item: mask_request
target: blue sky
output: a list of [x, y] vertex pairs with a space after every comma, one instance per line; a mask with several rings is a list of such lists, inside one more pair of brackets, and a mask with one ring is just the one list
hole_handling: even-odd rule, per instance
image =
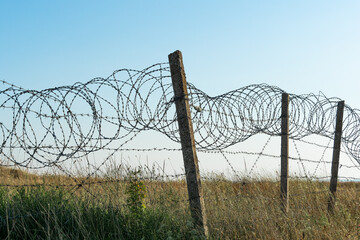
[[327, 96], [337, 96], [344, 99], [353, 107], [360, 108], [360, 98], [358, 94], [360, 87], [360, 1], [110, 1], [43, 1], [38, 0], [30, 1], [9, 0], [0, 2], [0, 79], [28, 88], [38, 89], [71, 84], [77, 81], [85, 82], [95, 77], [107, 77], [114, 69], [125, 68], [141, 69], [158, 62], [166, 62], [168, 54], [178, 49], [183, 52], [188, 80], [210, 95], [217, 95], [236, 88], [255, 83], [266, 83], [277, 86], [291, 93], [303, 93], [323, 91]]

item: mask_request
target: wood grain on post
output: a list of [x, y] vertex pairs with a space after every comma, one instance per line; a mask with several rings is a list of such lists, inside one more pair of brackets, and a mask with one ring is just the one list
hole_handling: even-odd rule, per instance
[[187, 186], [189, 198], [191, 214], [195, 224], [202, 233], [203, 235], [208, 236], [207, 220], [205, 212], [205, 208], [201, 184], [198, 164], [198, 160], [196, 152], [194, 136], [189, 104], [187, 96], [188, 96], [186, 78], [183, 63], [182, 54], [180, 51], [176, 51], [169, 55], [169, 60], [172, 82], [175, 96], [174, 97], [179, 128], [180, 138], [182, 147], [182, 151], [185, 170]]
[[289, 107], [288, 109], [289, 103], [289, 94], [283, 92], [282, 97], [282, 102], [281, 125], [281, 170], [280, 189], [281, 193], [282, 209], [284, 213], [288, 212], [288, 207], [289, 203], [288, 192], [289, 187], [288, 184], [288, 172], [289, 166], [288, 162], [289, 148]]
[[336, 125], [335, 130], [334, 143], [333, 154], [331, 171], [330, 190], [330, 194], [328, 202], [328, 212], [333, 214], [336, 198], [336, 193], [338, 177], [339, 162], [340, 156], [341, 141], [342, 131], [343, 120], [344, 104], [345, 106], [344, 101], [340, 101], [337, 106]]

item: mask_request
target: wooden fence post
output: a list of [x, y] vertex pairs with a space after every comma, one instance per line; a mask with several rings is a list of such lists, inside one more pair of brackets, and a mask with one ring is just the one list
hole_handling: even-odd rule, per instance
[[289, 103], [289, 94], [283, 92], [282, 97], [282, 102], [281, 125], [281, 177], [280, 181], [281, 201], [281, 205], [283, 212], [287, 213], [288, 211], [288, 206], [289, 202], [288, 193], [289, 186], [288, 185], [288, 172], [289, 166], [288, 162], [289, 148], [289, 107], [288, 109]]
[[175, 96], [174, 97], [179, 128], [180, 137], [184, 164], [191, 214], [195, 224], [199, 230], [203, 235], [208, 236], [207, 220], [206, 215], [199, 170], [194, 137], [190, 108], [187, 96], [188, 96], [186, 78], [183, 63], [182, 54], [180, 51], [176, 51], [168, 56], [169, 60], [172, 82]]
[[338, 176], [339, 163], [341, 144], [342, 126], [343, 122], [344, 102], [345, 101], [340, 101], [337, 106], [336, 125], [335, 130], [334, 143], [333, 154], [331, 171], [330, 190], [330, 195], [328, 201], [328, 211], [329, 213], [333, 213], [335, 205], [336, 197], [336, 192]]

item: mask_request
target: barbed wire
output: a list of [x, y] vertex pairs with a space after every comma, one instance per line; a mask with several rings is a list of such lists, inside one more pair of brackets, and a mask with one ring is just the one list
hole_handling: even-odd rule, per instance
[[[280, 159], [280, 154], [278, 155], [268, 153], [258, 152], [240, 151], [220, 150], [199, 150], [197, 151], [202, 153], [221, 154], [238, 155], [245, 154], [243, 155], [257, 156], [258, 161], [261, 157], [267, 157], [276, 159]], [[315, 163], [332, 164], [332, 162], [323, 160], [324, 156], [324, 151], [319, 161], [319, 159], [309, 159], [302, 157], [297, 157], [289, 156], [289, 160], [299, 161], [304, 162]], [[353, 162], [354, 165], [344, 164], [343, 163], [339, 164], [339, 168], [358, 168], [360, 171], [360, 167]], [[255, 164], [254, 168], [257, 165]], [[169, 150], [172, 151], [172, 149]]]
[[[38, 168], [51, 166], [55, 163], [59, 164], [70, 159], [86, 157], [90, 153], [105, 149], [116, 152], [140, 132], [150, 130], [159, 132], [176, 142], [180, 142], [172, 87], [168, 63], [159, 63], [142, 70], [120, 69], [107, 78], [96, 78], [86, 83], [76, 83], [72, 85], [39, 90], [28, 90], [3, 81], [5, 88], [0, 91], [0, 108], [3, 118], [0, 123], [1, 161], [29, 168]], [[191, 107], [196, 145], [199, 150], [223, 150], [258, 133], [264, 133], [271, 136], [280, 136], [281, 96], [284, 91], [277, 87], [262, 84], [250, 85], [212, 98], [188, 82], [188, 97]], [[290, 126], [289, 133], [291, 138], [298, 140], [314, 134], [332, 138], [335, 127], [336, 109], [339, 98], [328, 98], [321, 93], [301, 95], [290, 94]], [[354, 160], [360, 163], [360, 111], [345, 105], [342, 141], [346, 150]]]

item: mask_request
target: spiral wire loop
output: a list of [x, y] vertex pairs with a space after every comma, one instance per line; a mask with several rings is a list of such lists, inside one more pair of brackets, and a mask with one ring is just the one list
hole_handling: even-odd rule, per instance
[[[2, 165], [15, 165], [30, 168], [50, 167], [75, 158], [83, 158], [91, 153], [106, 149], [116, 152], [126, 143], [132, 140], [141, 131], [152, 130], [162, 133], [175, 142], [180, 142], [170, 73], [167, 63], [159, 63], [140, 71], [128, 69], [117, 70], [107, 78], [95, 78], [88, 82], [40, 90], [27, 90], [3, 81], [4, 87], [0, 92], [0, 108], [2, 119], [0, 123], [0, 154]], [[263, 133], [272, 136], [280, 136], [281, 96], [284, 91], [277, 87], [261, 84], [249, 85], [212, 98], [188, 82], [188, 97], [190, 105], [196, 144], [198, 150], [223, 150], [237, 143], [242, 142], [256, 134]], [[298, 95], [291, 94], [289, 107], [290, 119], [289, 137], [298, 140], [313, 134], [333, 138], [338, 98], [327, 98], [323, 93]], [[360, 110], [352, 108], [346, 104], [344, 115], [342, 143], [353, 159], [360, 163]]]

